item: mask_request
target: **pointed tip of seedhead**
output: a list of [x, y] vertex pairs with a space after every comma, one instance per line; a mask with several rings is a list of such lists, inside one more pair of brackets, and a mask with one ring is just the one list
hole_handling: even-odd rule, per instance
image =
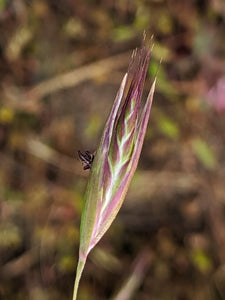
[[[142, 36], [142, 41], [145, 41], [147, 36], [146, 31], [144, 28]], [[152, 34], [150, 38], [150, 40], [151, 42], [154, 38], [154, 34]]]
[[143, 34], [143, 41], [145, 41], [146, 37], [146, 31], [144, 29]]
[[144, 46], [147, 42], [147, 48], [151, 48], [149, 49], [152, 50], [153, 40], [154, 40], [154, 36], [153, 34], [149, 37], [146, 33], [146, 32], [144, 29], [142, 41], [142, 46]]
[[137, 140], [137, 144], [139, 144], [139, 146], [138, 146], [141, 150], [145, 134], [147, 127], [148, 122], [150, 114], [153, 97], [155, 89], [156, 81], [156, 76], [152, 84], [144, 107], [142, 113], [141, 117], [139, 120], [138, 129], [138, 133], [136, 138]]
[[[116, 116], [118, 115], [118, 111], [119, 111], [122, 104], [124, 93], [124, 91], [126, 87], [127, 82], [128, 72], [126, 72], [123, 78], [118, 92], [117, 93], [114, 103], [107, 121], [105, 127], [102, 139], [100, 144], [99, 149], [101, 148], [100, 152], [104, 151], [103, 150], [103, 147], [107, 152], [108, 150], [109, 144], [112, 134], [114, 126], [114, 124], [116, 120]], [[98, 156], [98, 152], [97, 150], [96, 156]]]
[[153, 101], [153, 97], [155, 90], [156, 83], [157, 79], [156, 75], [153, 81], [149, 92], [148, 95], [145, 106], [143, 111], [149, 110], [147, 109], [148, 105], [149, 107], [150, 105], [149, 112], [150, 115], [151, 106]]
[[147, 101], [148, 101], [152, 102], [153, 100], [153, 96], [155, 89], [157, 77], [155, 75], [155, 77], [150, 90], [148, 96]]
[[162, 57], [161, 57], [157, 68], [155, 74], [155, 79], [157, 76], [162, 63], [163, 59]]

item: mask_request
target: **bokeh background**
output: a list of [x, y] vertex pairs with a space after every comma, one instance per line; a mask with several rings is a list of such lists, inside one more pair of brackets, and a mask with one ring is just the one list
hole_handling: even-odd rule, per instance
[[220, 0], [101, 0], [0, 0], [0, 300], [56, 300], [71, 299], [78, 255], [80, 214], [89, 171], [83, 171], [76, 150], [95, 151], [105, 122], [122, 78], [128, 66], [132, 50], [140, 45], [144, 29], [149, 37], [154, 34], [154, 45], [145, 88], [145, 97], [162, 59], [158, 74], [157, 86], [147, 134], [138, 168], [122, 209], [110, 229], [90, 255], [81, 281], [78, 299], [145, 300], [206, 300], [225, 299], [225, 0]]

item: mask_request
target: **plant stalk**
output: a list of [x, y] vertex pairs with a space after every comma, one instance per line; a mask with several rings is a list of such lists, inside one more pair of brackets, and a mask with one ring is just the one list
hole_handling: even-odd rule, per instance
[[82, 273], [86, 262], [86, 258], [84, 259], [80, 259], [80, 257], [78, 263], [77, 268], [75, 282], [74, 284], [73, 297], [72, 299], [75, 300], [77, 299], [77, 296], [79, 284]]

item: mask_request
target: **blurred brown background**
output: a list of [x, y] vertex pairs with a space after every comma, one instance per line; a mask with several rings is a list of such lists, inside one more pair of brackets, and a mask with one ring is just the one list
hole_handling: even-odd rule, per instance
[[144, 29], [148, 36], [154, 35], [154, 47], [148, 73], [145, 97], [162, 57], [162, 63], [158, 72], [157, 86], [147, 134], [138, 168], [122, 209], [109, 231], [90, 255], [81, 282], [78, 299], [147, 300], [206, 300], [225, 299], [225, 73], [225, 0], [117, 0], [0, 0], [0, 300], [44, 300], [71, 299], [79, 244], [79, 227], [83, 197], [89, 171], [83, 171], [76, 150], [95, 150], [121, 80], [127, 68], [132, 50], [140, 45]]

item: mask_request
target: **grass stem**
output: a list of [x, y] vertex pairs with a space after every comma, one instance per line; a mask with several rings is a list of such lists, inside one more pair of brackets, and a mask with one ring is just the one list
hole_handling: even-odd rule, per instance
[[76, 300], [77, 298], [78, 289], [81, 276], [86, 262], [86, 259], [80, 259], [80, 257], [78, 262], [76, 276], [74, 285], [73, 296], [73, 300]]

